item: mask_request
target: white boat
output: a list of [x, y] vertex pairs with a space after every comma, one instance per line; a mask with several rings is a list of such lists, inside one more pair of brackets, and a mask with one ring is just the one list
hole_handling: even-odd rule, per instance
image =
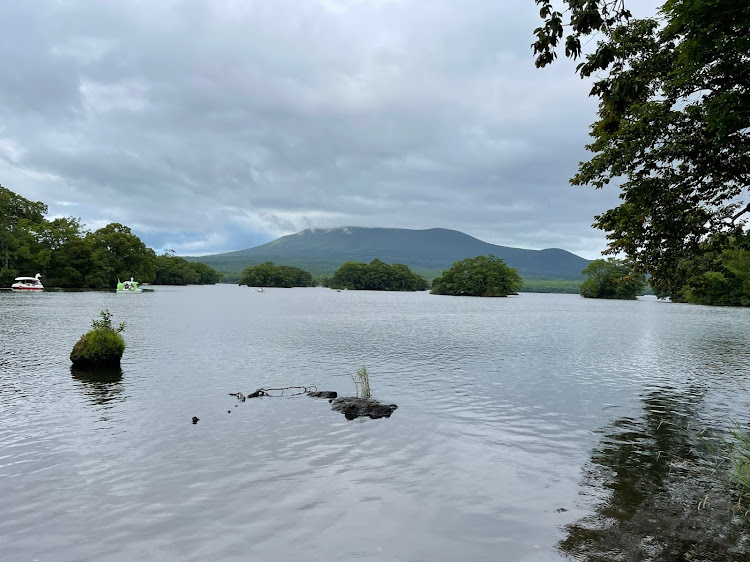
[[264, 293], [265, 292], [263, 288], [264, 287], [259, 287], [261, 288], [257, 289], [257, 292], [262, 293]]
[[141, 293], [142, 289], [138, 287], [138, 282], [135, 282], [132, 277], [129, 281], [122, 282], [118, 280], [116, 292], [118, 293]]
[[39, 279], [42, 275], [38, 273], [35, 277], [16, 277], [15, 282], [11, 285], [11, 289], [15, 291], [30, 291], [30, 292], [43, 290], [43, 286]]

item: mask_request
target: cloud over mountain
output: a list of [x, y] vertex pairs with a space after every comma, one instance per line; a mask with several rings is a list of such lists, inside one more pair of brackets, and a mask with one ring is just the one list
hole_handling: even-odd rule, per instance
[[375, 0], [293, 0], [136, 2], [83, 0], [40, 5], [30, 2], [5, 3], [0, 46], [0, 183], [24, 196], [49, 203], [51, 215], [78, 216], [92, 229], [113, 221], [128, 224], [153, 248], [168, 246], [185, 255], [241, 249], [310, 227], [326, 228], [346, 225], [415, 228], [443, 227], [459, 230], [493, 243], [528, 248], [561, 247], [594, 258], [604, 246], [603, 235], [589, 228], [595, 214], [617, 203], [616, 191], [569, 187], [567, 181], [586, 154], [583, 148], [595, 108], [587, 96], [589, 85], [577, 79], [566, 61], [545, 70], [535, 70], [530, 47], [538, 17], [534, 2]]

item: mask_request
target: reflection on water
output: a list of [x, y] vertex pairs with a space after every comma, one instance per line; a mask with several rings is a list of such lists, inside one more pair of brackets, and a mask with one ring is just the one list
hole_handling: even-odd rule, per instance
[[97, 405], [105, 405], [113, 401], [124, 401], [122, 380], [123, 378], [123, 372], [120, 367], [110, 368], [102, 368], [96, 369], [71, 366], [70, 371], [74, 379], [80, 383], [79, 388], [82, 394], [91, 403]]
[[749, 526], [732, 512], [732, 491], [715, 457], [721, 451], [721, 441], [712, 436], [712, 431], [702, 419], [702, 409], [705, 387], [694, 385], [682, 391], [669, 387], [655, 388], [642, 397], [643, 408], [640, 416], [619, 418], [607, 427], [585, 470], [584, 487], [599, 502], [594, 513], [567, 527], [568, 537], [559, 543], [561, 550], [582, 560], [747, 561], [750, 553], [745, 543]]

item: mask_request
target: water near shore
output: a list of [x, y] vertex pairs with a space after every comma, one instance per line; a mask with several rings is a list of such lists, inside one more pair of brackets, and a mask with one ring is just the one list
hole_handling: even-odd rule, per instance
[[[451, 298], [419, 293], [336, 292], [324, 289], [267, 289], [264, 295], [235, 285], [179, 288], [160, 287], [139, 295], [92, 292], [0, 293], [0, 559], [9, 560], [510, 560], [605, 559], [615, 551], [666, 560], [663, 553], [702, 553], [704, 559], [743, 559], [744, 524], [730, 512], [725, 490], [699, 478], [712, 450], [705, 436], [749, 421], [750, 311], [661, 303], [650, 297], [631, 302], [585, 300], [573, 295], [524, 294], [506, 299]], [[325, 401], [304, 397], [251, 399], [243, 403], [227, 394], [267, 386], [308, 385], [349, 395], [355, 388], [350, 377], [363, 364], [369, 369], [374, 397], [399, 406], [390, 419], [348, 421]], [[122, 369], [102, 376], [72, 370], [68, 356], [74, 343], [105, 307], [127, 324]], [[691, 545], [678, 526], [687, 514], [703, 526]]]

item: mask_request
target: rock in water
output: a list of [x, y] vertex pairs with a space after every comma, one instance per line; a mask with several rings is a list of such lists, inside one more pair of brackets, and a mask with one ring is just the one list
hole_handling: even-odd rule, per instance
[[311, 391], [307, 393], [311, 397], [329, 399], [333, 399], [337, 398], [337, 391]]
[[83, 335], [74, 346], [70, 354], [70, 359], [74, 366], [92, 368], [106, 368], [119, 367], [125, 346], [123, 341], [121, 347], [101, 343], [103, 339], [112, 338], [122, 341], [122, 337], [117, 333], [113, 332], [111, 333], [105, 332], [103, 336], [95, 330], [91, 331]]
[[393, 404], [382, 404], [376, 400], [356, 397], [341, 397], [332, 401], [332, 410], [342, 412], [348, 420], [366, 416], [375, 419], [389, 417], [397, 409], [397, 405]]

